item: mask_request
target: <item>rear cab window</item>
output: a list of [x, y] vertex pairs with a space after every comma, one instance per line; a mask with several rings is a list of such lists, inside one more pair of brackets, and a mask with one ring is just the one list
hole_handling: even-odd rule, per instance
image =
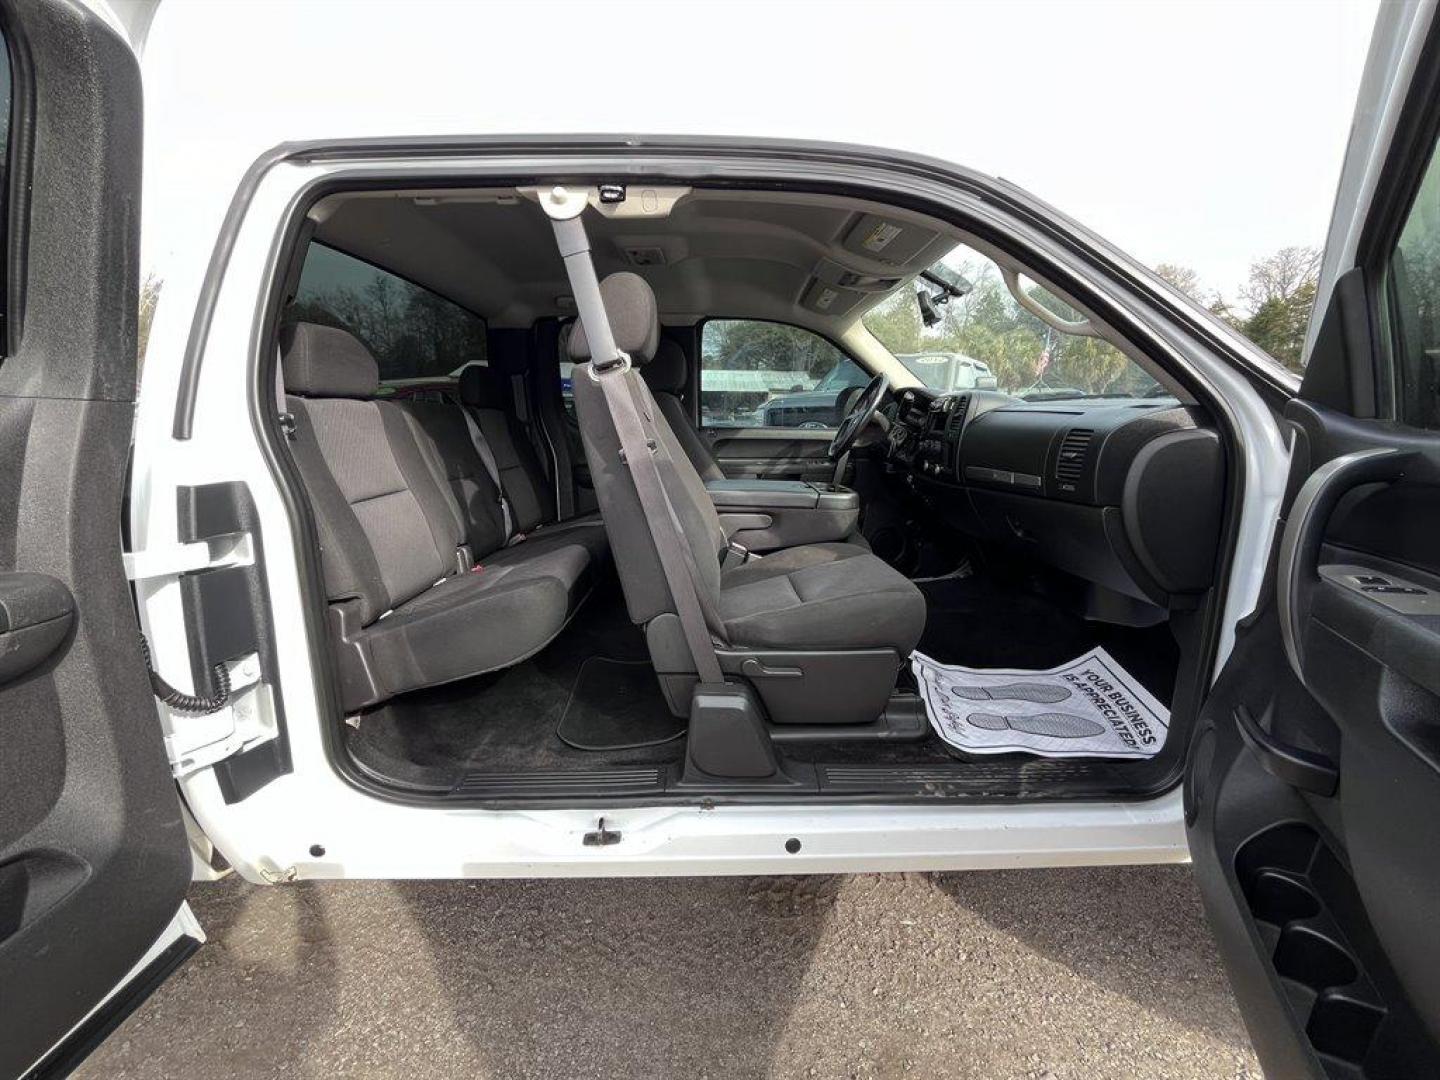
[[287, 312], [285, 323], [310, 322], [344, 329], [360, 340], [377, 360], [381, 380], [391, 391], [413, 382], [432, 384], [454, 377], [468, 364], [486, 362], [486, 323], [479, 315], [401, 276], [319, 242], [309, 244], [295, 300]]
[[702, 428], [774, 427], [834, 430], [854, 393], [865, 386], [871, 377], [832, 343], [814, 332], [795, 326], [759, 320], [713, 319], [704, 322], [701, 335], [700, 415]]

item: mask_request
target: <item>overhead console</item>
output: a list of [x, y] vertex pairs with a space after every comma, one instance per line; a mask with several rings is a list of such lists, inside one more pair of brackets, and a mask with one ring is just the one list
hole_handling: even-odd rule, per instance
[[1212, 581], [1221, 519], [1224, 465], [1222, 441], [1198, 408], [1150, 398], [1027, 403], [992, 390], [934, 396], [922, 390], [906, 390], [898, 398], [889, 451], [892, 466], [904, 472], [945, 523], [970, 535], [1020, 551], [1110, 591], [1162, 608], [1190, 606]]
[[955, 244], [954, 240], [906, 218], [884, 216], [874, 213], [856, 213], [844, 230], [834, 258], [821, 258], [816, 264], [800, 298], [801, 306], [822, 315], [843, 316], [853, 310], [862, 300], [890, 292], [903, 281], [941, 258]]

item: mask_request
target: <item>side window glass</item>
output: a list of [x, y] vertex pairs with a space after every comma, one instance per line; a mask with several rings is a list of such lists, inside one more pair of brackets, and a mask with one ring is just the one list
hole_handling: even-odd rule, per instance
[[310, 244], [295, 299], [286, 316], [286, 322], [311, 322], [345, 329], [362, 341], [378, 362], [381, 381], [389, 382], [457, 375], [467, 364], [486, 362], [486, 324], [481, 317], [447, 299], [389, 271], [319, 243]]
[[1412, 426], [1440, 430], [1440, 152], [1433, 155], [1389, 263], [1390, 308], [1394, 322], [1395, 381], [1399, 419]]
[[755, 320], [713, 319], [703, 324], [701, 342], [701, 425], [708, 428], [767, 427], [834, 429], [857, 389], [869, 382], [868, 374], [831, 343], [811, 331], [784, 324]]

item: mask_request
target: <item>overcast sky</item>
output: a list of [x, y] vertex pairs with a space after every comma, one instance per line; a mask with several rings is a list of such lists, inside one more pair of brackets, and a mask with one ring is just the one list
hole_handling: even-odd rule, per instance
[[1374, 0], [1294, 3], [843, 3], [627, 3], [341, 2], [225, 4], [163, 0], [145, 46], [146, 136], [145, 263], [167, 277], [173, 259], [204, 261], [233, 187], [251, 158], [278, 141], [322, 136], [454, 133], [628, 132], [788, 136], [873, 144], [927, 153], [1006, 177], [1069, 213], [1148, 263], [1173, 262], [1197, 269], [1206, 285], [1232, 295], [1252, 260], [1289, 244], [1322, 244], [1376, 5]]

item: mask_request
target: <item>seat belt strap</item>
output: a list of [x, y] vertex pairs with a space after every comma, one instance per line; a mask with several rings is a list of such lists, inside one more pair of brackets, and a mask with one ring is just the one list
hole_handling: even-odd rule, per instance
[[506, 541], [511, 537], [513, 530], [512, 516], [508, 500], [505, 494], [498, 465], [477, 420], [468, 406], [460, 405], [461, 409], [467, 425], [472, 442], [486, 470], [495, 486], [502, 513]]
[[616, 430], [625, 463], [632, 478], [696, 670], [703, 683], [719, 684], [724, 681], [699, 595], [700, 588], [690, 552], [655, 462], [656, 440], [647, 434], [627, 376], [630, 369], [629, 357], [616, 347], [596, 276], [582, 219], [584, 195], [569, 194], [580, 205], [557, 205], [542, 194], [541, 203], [550, 216], [580, 318], [590, 345], [591, 361], [585, 370], [599, 385]]

